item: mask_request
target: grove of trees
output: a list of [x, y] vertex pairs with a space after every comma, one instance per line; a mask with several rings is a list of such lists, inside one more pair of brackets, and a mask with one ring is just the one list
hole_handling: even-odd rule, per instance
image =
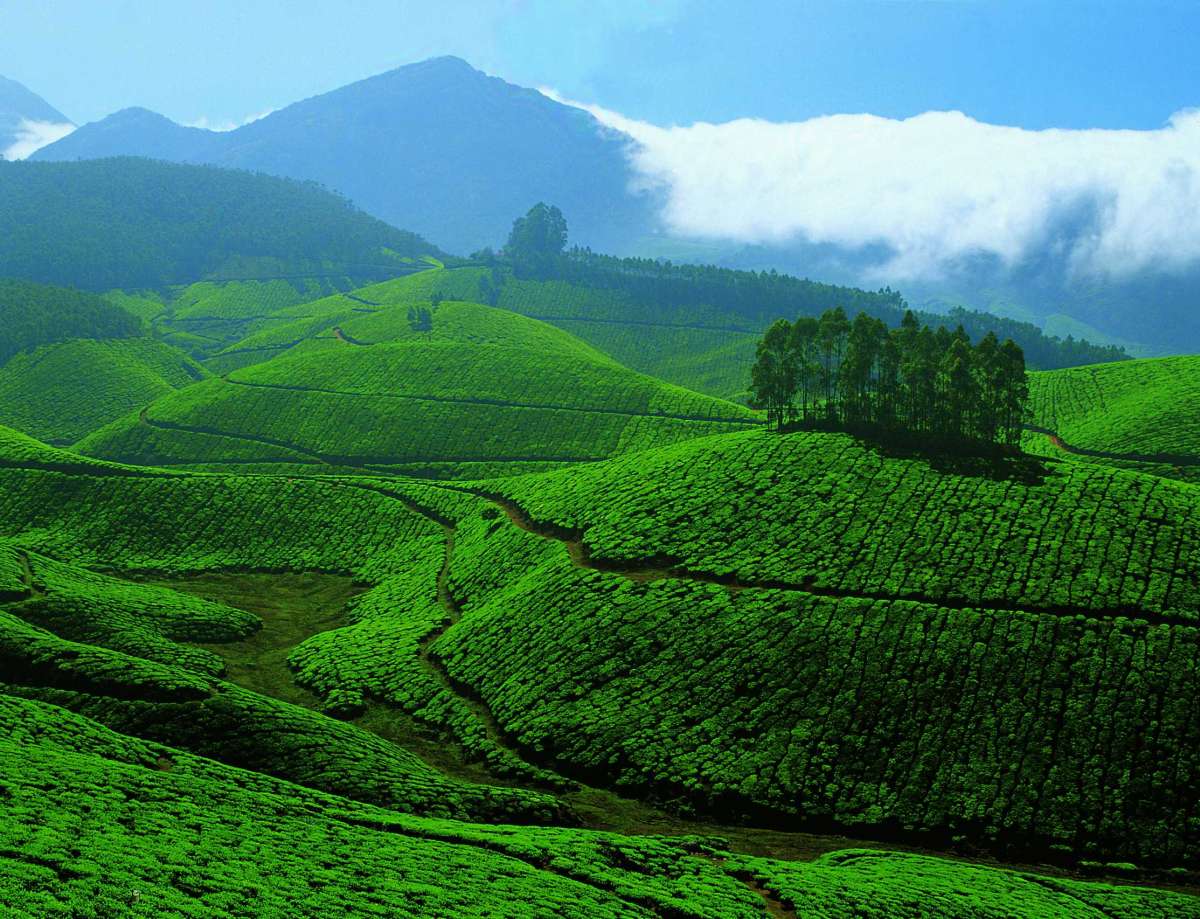
[[826, 310], [819, 318], [802, 316], [793, 322], [779, 319], [770, 326], [759, 343], [751, 376], [751, 392], [757, 405], [766, 409], [768, 422], [780, 428], [796, 423], [905, 433], [944, 441], [992, 443], [1010, 447], [1018, 445], [1029, 399], [1023, 350], [1010, 339], [1001, 343], [991, 331], [973, 345], [961, 325], [954, 331], [922, 325], [911, 311], [906, 312], [899, 327], [890, 330], [884, 322], [860, 311], [851, 321], [841, 307]]

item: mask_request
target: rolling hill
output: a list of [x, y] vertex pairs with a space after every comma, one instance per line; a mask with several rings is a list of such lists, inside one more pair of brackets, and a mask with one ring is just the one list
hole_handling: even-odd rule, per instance
[[251, 173], [125, 158], [72, 163], [0, 162], [0, 275], [94, 290], [155, 288], [210, 279], [263, 279], [353, 275], [365, 280], [392, 277], [412, 270], [413, 259], [440, 253], [421, 238], [365, 215], [344, 199], [315, 185]]
[[625, 252], [631, 238], [645, 234], [657, 219], [650, 202], [627, 191], [634, 175], [623, 154], [630, 139], [605, 128], [589, 114], [477, 71], [458, 58], [442, 57], [399, 68], [287, 107], [225, 134], [186, 128], [142, 108], [121, 111], [37, 152], [35, 160], [64, 161], [124, 155], [209, 164], [319, 182], [346, 195], [367, 212], [394, 225], [411, 228], [449, 250], [464, 253], [502, 241], [514, 216], [538, 200], [552, 200], [566, 211], [579, 238], [595, 247]]
[[[499, 264], [476, 283], [476, 297], [559, 326], [637, 370], [723, 398], [743, 399], [758, 338], [777, 317], [816, 316], [839, 305], [851, 315], [863, 310], [895, 327], [908, 305], [898, 292], [887, 289], [869, 291], [766, 272], [751, 272], [637, 259], [616, 259], [574, 249], [544, 273], [516, 273]], [[984, 313], [957, 310], [946, 314], [917, 312], [919, 320], [937, 327], [962, 325], [975, 341], [991, 330], [1001, 339], [1011, 338], [1022, 347], [1031, 366], [1047, 368], [1124, 359], [1119, 350], [1045, 336], [1036, 326]]]
[[281, 311], [277, 318], [296, 311], [304, 316], [249, 337], [239, 348], [277, 356], [159, 398], [142, 411], [82, 439], [78, 449], [91, 456], [150, 464], [186, 465], [282, 461], [339, 468], [365, 466], [435, 475], [483, 475], [487, 469], [521, 471], [559, 463], [600, 459], [618, 452], [757, 425], [755, 415], [742, 407], [676, 387], [630, 371], [562, 331], [510, 312], [469, 302], [443, 301], [429, 315], [429, 329], [410, 315], [414, 294], [426, 279], [419, 275]]
[[9, 279], [0, 278], [0, 365], [16, 354], [42, 346], [77, 338], [104, 340], [136, 337], [144, 333], [143, 325], [136, 317], [117, 305], [90, 293]]
[[[965, 913], [984, 919], [1014, 916], [1069, 917], [1094, 912], [1119, 919], [1184, 919], [1197, 915], [1196, 899], [1171, 892], [1048, 878], [912, 855], [855, 850], [800, 863], [728, 855], [717, 840], [637, 838], [559, 829], [487, 826], [410, 816], [310, 790], [127, 736], [49, 705], [0, 694], [0, 751], [10, 818], [0, 828], [0, 897], [16, 915], [54, 915], [80, 908], [127, 916], [198, 915], [225, 917], [243, 915], [248, 889], [258, 912], [408, 916], [479, 914], [525, 919], [558, 911], [620, 919], [664, 914], [687, 919], [748, 919], [774, 906], [777, 915], [851, 916], [866, 901], [880, 919], [900, 919], [919, 911], [931, 919], [956, 919]], [[41, 822], [45, 813], [87, 813], [89, 832], [80, 836], [67, 825]], [[38, 860], [20, 859], [16, 854], [36, 843]]]
[[[453, 521], [455, 529], [447, 586], [462, 615], [428, 647], [454, 681], [477, 693], [517, 748], [567, 774], [725, 815], [940, 840], [962, 838], [1012, 851], [1117, 854], [1137, 862], [1190, 862], [1196, 858], [1189, 789], [1200, 766], [1184, 739], [1197, 728], [1187, 701], [1196, 692], [1200, 599], [1195, 489], [1182, 483], [1079, 464], [973, 461], [938, 469], [923, 457], [888, 456], [843, 435], [754, 432], [706, 438], [596, 464], [478, 485], [474, 496], [417, 485], [390, 486]], [[339, 689], [403, 696], [406, 677], [386, 668], [394, 604], [371, 611], [354, 630], [316, 637], [294, 652], [301, 680], [323, 692]]]
[[[716, 838], [625, 835], [571, 827], [606, 798], [572, 785], [570, 772], [686, 795], [698, 805], [722, 783], [721, 809], [732, 814], [749, 798], [786, 809], [788, 783], [818, 774], [839, 819], [880, 829], [889, 810], [912, 823], [908, 839], [932, 841], [934, 826], [984, 844], [992, 820], [1033, 849], [1051, 839], [1072, 857], [1137, 858], [1144, 864], [1190, 862], [1190, 833], [1159, 808], [1192, 767], [1185, 705], [1160, 708], [1164, 724], [1125, 770], [1077, 772], [1114, 722], [1148, 716], [1160, 691], [1185, 700], [1193, 628], [1093, 614], [1059, 617], [1052, 593], [998, 614], [909, 600], [863, 603], [747, 585], [736, 591], [669, 568], [677, 558], [655, 557], [653, 574], [628, 564], [647, 539], [686, 562], [722, 569], [714, 545], [744, 555], [748, 574], [793, 570], [812, 550], [760, 556], [751, 532], [728, 525], [731, 500], [747, 518], [786, 503], [818, 520], [856, 494], [896, 502], [879, 469], [919, 482], [981, 525], [999, 506], [1032, 523], [1044, 489], [1065, 489], [1081, 505], [1104, 494], [1095, 481], [1160, 484], [1161, 512], [1181, 521], [1182, 559], [1196, 551], [1180, 502], [1195, 501], [1191, 487], [1109, 470], [1053, 466], [1042, 485], [930, 470], [923, 461], [881, 457], [839, 435], [733, 434], [506, 483], [507, 499], [392, 479], [193, 475], [86, 461], [0, 430], [0, 661], [0, 746], [9, 811], [0, 898], [31, 912], [83, 901], [146, 916], [172, 910], [235, 915], [248, 878], [261, 902], [356, 910], [368, 895], [345, 860], [370, 873], [371, 908], [391, 914], [425, 914], [492, 897], [497, 915], [532, 916], [544, 900], [609, 915], [853, 915], [868, 903], [874, 916], [1071, 916], [1090, 909], [1132, 918], [1196, 915], [1196, 898], [1162, 891], [1088, 883], [898, 852], [826, 849], [815, 861], [775, 861]], [[408, 717], [433, 725], [517, 786], [487, 785], [441, 773], [406, 751]], [[257, 583], [247, 566], [360, 584], [349, 616], [305, 614], [315, 581], [298, 591], [283, 573]], [[1018, 646], [1029, 667], [1049, 666], [1044, 683], [1002, 705], [990, 690]], [[965, 798], [956, 782], [986, 774], [992, 742], [1028, 745], [1027, 761]], [[1115, 782], [1096, 826], [1072, 822], [1072, 796], [1090, 794]], [[1109, 669], [1125, 665], [1143, 694], [1105, 707]], [[287, 618], [245, 613], [254, 590], [286, 598]], [[281, 658], [257, 656], [284, 623], [299, 690]], [[924, 562], [952, 579], [971, 560], [963, 549]], [[916, 545], [903, 529], [878, 527], [875, 535], [902, 553]], [[923, 737], [945, 756], [908, 763], [900, 754]], [[895, 762], [872, 795], [869, 765], [880, 749]], [[88, 812], [86, 834], [38, 815]], [[787, 767], [763, 769], [788, 722]], [[1061, 705], [1074, 716], [1055, 738], [1041, 719]], [[1127, 570], [1131, 578], [1174, 549], [1164, 542]], [[662, 506], [664, 531], [647, 531], [646, 500]], [[887, 783], [906, 771], [924, 806]], [[582, 517], [590, 522], [582, 548], [563, 549]], [[871, 478], [838, 475], [845, 464], [877, 467]], [[750, 767], [767, 781], [759, 791], [734, 775]], [[937, 635], [937, 654], [909, 657], [928, 635]], [[662, 750], [655, 732], [677, 735], [678, 757]], [[903, 712], [932, 719], [922, 730], [891, 718]], [[851, 688], [864, 703], [857, 718], [840, 701]], [[1091, 707], [1075, 703], [1083, 683], [1099, 692]], [[308, 883], [332, 846], [339, 862]], [[1023, 711], [1022, 731], [990, 730]], [[1083, 561], [1120, 549], [1094, 541]], [[1112, 520], [1096, 522], [1097, 535], [1125, 532]], [[1171, 585], [1142, 608], [1166, 609]], [[605, 533], [636, 529], [611, 550]], [[813, 717], [790, 722], [793, 706], [811, 707]], [[198, 599], [216, 588], [239, 603]], [[646, 476], [635, 488], [626, 475], [632, 463]], [[536, 507], [536, 523], [508, 501]], [[716, 719], [707, 707], [738, 699]], [[1169, 744], [1175, 772], [1159, 768]], [[918, 513], [920, 487], [904, 505]], [[37, 861], [12, 856], [36, 846]], [[1056, 641], [1077, 649], [1058, 659]], [[1089, 638], [1110, 621], [1106, 640]]]
[[0, 423], [54, 444], [69, 445], [89, 433], [120, 418], [163, 395], [211, 375], [177, 348], [149, 338], [100, 340], [78, 339], [42, 346], [31, 352], [18, 354], [0, 367]]
[[1195, 416], [1195, 406], [1200, 398], [1200, 356], [1185, 356], [1136, 360], [1114, 365], [1087, 366], [1030, 375], [1033, 430], [1026, 437], [1026, 449], [1087, 461], [1127, 467], [1193, 480], [1200, 476], [1200, 425]]

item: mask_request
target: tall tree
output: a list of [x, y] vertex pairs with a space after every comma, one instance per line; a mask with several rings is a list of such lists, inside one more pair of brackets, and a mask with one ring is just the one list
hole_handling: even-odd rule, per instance
[[817, 344], [819, 329], [818, 320], [814, 317], [801, 316], [793, 322], [789, 342], [795, 364], [797, 389], [800, 397], [800, 417], [804, 422], [810, 419], [810, 404], [815, 402], [819, 369]]
[[768, 425], [773, 423], [781, 429], [789, 417], [796, 386], [796, 366], [791, 343], [791, 324], [786, 320], [781, 319], [773, 323], [759, 343], [756, 352], [756, 360], [751, 372], [751, 391], [755, 403], [766, 409]]
[[522, 217], [515, 220], [504, 250], [519, 272], [546, 273], [553, 265], [555, 259], [562, 254], [568, 239], [567, 223], [561, 211], [556, 207], [539, 202]]
[[846, 337], [849, 330], [849, 322], [843, 309], [839, 306], [824, 312], [819, 320], [818, 337], [821, 359], [820, 373], [825, 405], [825, 417], [830, 420], [837, 420], [837, 402], [835, 396], [837, 391], [838, 373], [845, 346]]

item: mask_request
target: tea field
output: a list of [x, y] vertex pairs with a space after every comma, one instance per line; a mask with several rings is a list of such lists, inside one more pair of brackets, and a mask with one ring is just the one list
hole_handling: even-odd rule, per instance
[[[1194, 481], [1200, 476], [1200, 426], [1193, 409], [1200, 395], [1200, 358], [1193, 356], [1144, 359], [1030, 374], [1030, 383], [1033, 431], [1026, 436], [1027, 448], [1051, 455], [1067, 455], [1082, 461], [1119, 466]], [[1059, 442], [1049, 443], [1045, 432], [1053, 432]]]

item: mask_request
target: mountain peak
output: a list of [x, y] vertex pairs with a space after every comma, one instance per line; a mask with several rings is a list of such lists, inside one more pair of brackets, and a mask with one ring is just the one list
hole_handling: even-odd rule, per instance
[[8, 118], [55, 123], [71, 123], [69, 119], [39, 96], [17, 81], [0, 75], [0, 119]]

